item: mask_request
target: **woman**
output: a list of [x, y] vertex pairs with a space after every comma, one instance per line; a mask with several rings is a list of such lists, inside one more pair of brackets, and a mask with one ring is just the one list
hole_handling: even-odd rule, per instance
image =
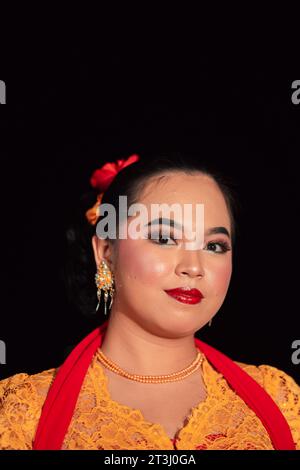
[[[127, 159], [107, 164], [94, 172], [91, 183], [98, 192], [97, 203], [87, 213], [90, 254], [81, 253], [81, 259], [89, 266], [89, 256], [93, 256], [92, 270], [97, 268], [96, 283], [98, 302], [104, 308], [105, 322], [86, 337], [70, 354], [62, 366], [33, 375], [18, 374], [0, 382], [0, 449], [162, 449], [197, 450], [300, 449], [300, 388], [291, 377], [274, 367], [265, 365], [257, 366], [237, 363], [195, 337], [195, 333], [212, 320], [224, 301], [230, 283], [235, 232], [234, 201], [230, 188], [218, 175], [183, 158], [176, 161], [161, 157], [146, 163], [134, 155]], [[154, 221], [149, 215], [150, 224], [143, 224], [137, 237], [133, 237], [128, 228], [137, 216], [134, 212], [129, 215], [119, 211], [119, 195], [127, 196], [127, 209], [134, 203], [140, 203], [150, 216], [153, 204], [179, 205], [192, 204], [192, 228], [203, 231], [204, 239], [192, 250], [185, 232], [181, 233], [176, 223], [186, 224], [186, 218]], [[109, 238], [102, 237], [100, 223], [104, 216], [100, 209], [106, 202], [116, 209], [116, 229], [125, 228], [125, 237], [115, 236], [111, 229]], [[72, 256], [70, 261], [77, 284], [77, 304], [89, 305], [81, 287], [81, 279], [94, 276], [87, 267], [82, 268]], [[204, 224], [195, 223], [195, 209], [199, 203], [204, 209]], [[170, 236], [165, 236], [165, 225], [170, 226]], [[71, 244], [76, 237], [73, 231], [69, 237]], [[94, 301], [93, 294], [88, 299]]]

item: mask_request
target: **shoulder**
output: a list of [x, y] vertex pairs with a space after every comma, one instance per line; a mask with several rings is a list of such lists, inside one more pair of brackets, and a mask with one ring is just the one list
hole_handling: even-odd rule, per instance
[[273, 399], [284, 415], [291, 429], [296, 446], [300, 451], [300, 386], [292, 377], [282, 370], [270, 365], [252, 365], [239, 362], [235, 362], [257, 382], [258, 382]]
[[46, 398], [48, 391], [55, 376], [57, 369], [53, 368], [36, 374], [30, 375], [26, 373], [19, 373], [0, 381], [0, 449], [31, 449], [33, 440], [43, 404]]
[[30, 375], [26, 373], [19, 373], [0, 381], [0, 409], [2, 409], [5, 404], [9, 399], [13, 398], [21, 400], [28, 399], [34, 399], [42, 402], [45, 398], [58, 369], [53, 368], [53, 369], [46, 370], [36, 374]]
[[264, 388], [271, 392], [277, 399], [279, 401], [285, 402], [287, 397], [282, 397], [280, 393], [277, 397], [277, 395], [282, 389], [286, 389], [292, 395], [294, 394], [299, 395], [300, 391], [300, 385], [292, 377], [282, 370], [270, 365], [263, 364], [258, 366], [235, 361], [235, 363], [239, 366], [253, 378]]

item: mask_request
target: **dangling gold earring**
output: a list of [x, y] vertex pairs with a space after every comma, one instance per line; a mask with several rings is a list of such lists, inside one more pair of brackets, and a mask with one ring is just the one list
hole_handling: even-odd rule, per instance
[[97, 272], [95, 276], [95, 280], [97, 288], [97, 292], [98, 304], [96, 308], [97, 312], [100, 304], [102, 289], [104, 292], [104, 297], [105, 305], [104, 314], [107, 315], [107, 302], [108, 296], [110, 293], [111, 301], [109, 307], [109, 311], [113, 302], [114, 290], [115, 292], [114, 285], [114, 279], [113, 274], [104, 260], [103, 259], [97, 269]]

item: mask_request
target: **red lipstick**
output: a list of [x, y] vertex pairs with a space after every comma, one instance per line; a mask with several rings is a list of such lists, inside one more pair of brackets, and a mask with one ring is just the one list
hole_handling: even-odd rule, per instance
[[173, 289], [165, 290], [166, 293], [174, 298], [179, 301], [184, 303], [191, 304], [196, 304], [200, 302], [204, 296], [203, 295], [198, 289], [176, 288], [177, 289]]

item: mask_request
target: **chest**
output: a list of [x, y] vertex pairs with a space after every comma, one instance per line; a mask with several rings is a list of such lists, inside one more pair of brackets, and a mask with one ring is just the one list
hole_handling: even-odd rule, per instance
[[193, 408], [206, 399], [206, 390], [200, 373], [194, 374], [184, 381], [174, 382], [162, 384], [142, 384], [134, 381], [130, 381], [108, 371], [106, 373], [108, 379], [107, 386], [110, 397], [112, 400], [131, 408], [140, 410], [145, 420], [149, 422], [162, 425], [170, 438], [173, 439], [176, 434], [187, 422]]

